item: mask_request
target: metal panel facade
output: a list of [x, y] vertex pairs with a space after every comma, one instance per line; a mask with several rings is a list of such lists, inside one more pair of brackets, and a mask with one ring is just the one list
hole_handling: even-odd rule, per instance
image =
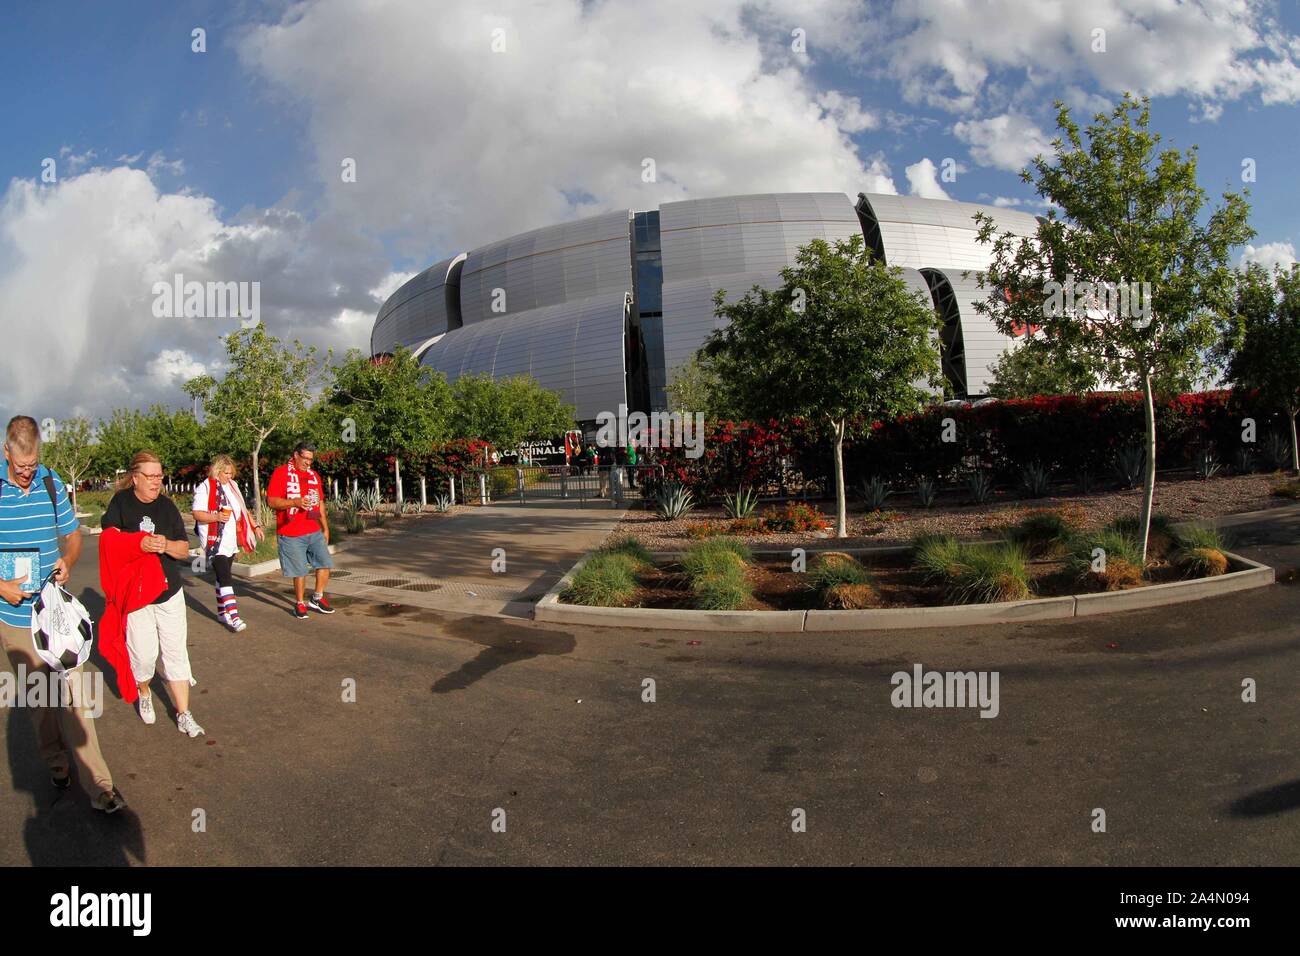
[[454, 287], [449, 290], [446, 283], [454, 265], [465, 258], [464, 253], [441, 261], [411, 278], [389, 297], [379, 311], [371, 336], [371, 354], [391, 353], [398, 345], [414, 350], [432, 337], [449, 331], [448, 293], [456, 294]]
[[[460, 280], [461, 312], [465, 326], [542, 307], [599, 295], [621, 294], [632, 289], [632, 259], [629, 209], [531, 231], [484, 246], [468, 253]], [[493, 311], [493, 302], [502, 302], [505, 311]]]
[[993, 379], [991, 368], [1005, 351], [1012, 347], [1015, 340], [998, 332], [989, 317], [976, 311], [973, 303], [987, 299], [989, 291], [980, 287], [974, 273], [964, 275], [961, 269], [934, 269], [946, 278], [952, 288], [959, 311], [964, 348], [967, 392], [972, 395], [985, 394]]
[[711, 297], [718, 288], [725, 289], [730, 302], [757, 284], [771, 290], [781, 285], [780, 270], [794, 264], [798, 248], [819, 237], [830, 242], [861, 234], [857, 216], [847, 196], [841, 193], [773, 193], [668, 203], [660, 206], [660, 234], [663, 270], [663, 340], [667, 380], [702, 344], [712, 330], [718, 326]]
[[578, 420], [592, 420], [602, 411], [616, 412], [626, 401], [624, 358], [627, 299], [623, 292], [613, 295], [601, 295], [466, 324], [428, 347], [421, 363], [445, 374], [452, 381], [464, 374], [485, 373], [497, 378], [521, 374], [532, 375], [542, 387], [559, 392], [563, 402], [574, 404]]

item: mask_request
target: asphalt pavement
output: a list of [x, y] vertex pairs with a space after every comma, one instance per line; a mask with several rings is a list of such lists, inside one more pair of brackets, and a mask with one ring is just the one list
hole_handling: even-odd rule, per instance
[[[78, 786], [63, 794], [50, 787], [26, 714], [13, 708], [0, 719], [0, 739], [13, 785], [0, 794], [0, 863], [12, 865], [441, 864], [888, 864], [1296, 865], [1300, 848], [1300, 514], [1232, 528], [1237, 550], [1277, 567], [1279, 582], [1270, 587], [1179, 606], [1061, 622], [867, 634], [763, 634], [562, 628], [485, 615], [453, 613], [386, 600], [339, 596], [335, 616], [293, 619], [287, 587], [278, 577], [239, 587], [246, 632], [233, 636], [215, 621], [210, 583], [187, 580], [195, 713], [208, 735], [192, 740], [177, 732], [168, 706], [151, 727], [113, 697], [98, 724], [102, 747], [130, 809], [109, 819], [95, 814]], [[917, 664], [928, 670], [998, 672], [999, 713], [989, 720], [971, 708], [895, 708], [891, 676]], [[93, 538], [73, 577], [74, 591], [98, 614]], [[1256, 702], [1241, 699], [1247, 678], [1255, 684]]]

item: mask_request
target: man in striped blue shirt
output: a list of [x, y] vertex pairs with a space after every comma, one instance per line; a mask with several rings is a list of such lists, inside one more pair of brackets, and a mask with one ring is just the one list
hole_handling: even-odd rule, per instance
[[[0, 472], [0, 549], [39, 549], [40, 572], [43, 577], [52, 572], [54, 580], [63, 585], [81, 554], [82, 545], [79, 526], [61, 478], [39, 463], [41, 435], [34, 418], [16, 415], [8, 424], [4, 447], [5, 459]], [[53, 785], [61, 790], [70, 786], [69, 750], [77, 763], [82, 786], [95, 795], [94, 807], [110, 814], [125, 805], [99, 749], [93, 715], [76, 699], [79, 681], [67, 682], [74, 699], [59, 707], [59, 700], [47, 695], [50, 706], [30, 708], [36, 728], [40, 751], [49, 766]], [[49, 681], [49, 669], [36, 653], [31, 630], [34, 596], [45, 582], [18, 578], [0, 580], [0, 640], [21, 686], [27, 685], [27, 675], [39, 673]], [[47, 492], [45, 477], [52, 479], [54, 501]]]

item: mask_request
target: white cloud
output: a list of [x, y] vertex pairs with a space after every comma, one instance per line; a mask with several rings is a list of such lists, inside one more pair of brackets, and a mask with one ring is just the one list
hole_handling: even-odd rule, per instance
[[[338, 349], [366, 346], [375, 305], [369, 293], [389, 272], [381, 247], [328, 214], [310, 223], [296, 212], [273, 208], [224, 222], [210, 197], [161, 192], [146, 171], [122, 166], [61, 178], [56, 185], [40, 186], [33, 180], [13, 180], [0, 200], [0, 313], [31, 324], [16, 346], [0, 351], [0, 406], [37, 417], [102, 416], [115, 407], [141, 407], [156, 401], [178, 406], [186, 403], [179, 384], [197, 370], [213, 368], [225, 355], [219, 339], [240, 327], [235, 318], [155, 318], [153, 285], [181, 274], [186, 281], [259, 282], [261, 316], [272, 334]], [[348, 310], [369, 318], [357, 323]]]
[[1256, 246], [1247, 244], [1240, 258], [1240, 264], [1243, 268], [1248, 264], [1256, 262], [1261, 264], [1271, 272], [1278, 265], [1289, 268], [1296, 262], [1296, 251], [1292, 243], [1280, 241]]
[[407, 281], [417, 275], [416, 271], [408, 272], [393, 272], [384, 277], [382, 281], [369, 291], [369, 295], [378, 303], [382, 305], [391, 295]]
[[208, 372], [208, 368], [183, 349], [165, 349], [147, 364], [147, 373], [161, 389], [178, 388], [190, 379]]
[[1017, 172], [1023, 168], [1038, 154], [1051, 155], [1052, 148], [1048, 137], [1024, 116], [1012, 113], [1006, 113], [984, 119], [959, 122], [954, 125], [953, 132], [956, 137], [970, 146], [972, 158], [981, 165]]
[[937, 168], [929, 158], [923, 158], [916, 163], [905, 168], [905, 174], [908, 181], [910, 194], [922, 198], [947, 200], [952, 199], [939, 183], [937, 175]]
[[873, 113], [863, 110], [859, 98], [852, 96], [845, 96], [837, 91], [831, 90], [820, 95], [817, 101], [835, 121], [839, 128], [849, 133], [856, 133], [877, 128], [880, 121]]
[[[281, 22], [254, 28], [240, 47], [242, 59], [275, 91], [305, 104], [319, 177], [329, 207], [359, 230], [393, 235], [398, 253], [430, 259], [538, 226], [614, 208], [649, 209], [664, 201], [744, 192], [818, 190], [897, 192], [882, 156], [861, 156], [850, 135], [870, 128], [875, 116], [856, 99], [820, 90], [798, 65], [767, 60], [751, 23], [752, 6], [737, 0], [702, 5], [686, 0], [666, 0], [648, 17], [644, 5], [561, 0], [543, 5], [507, 0], [488, 10], [470, 0], [441, 4], [437, 18], [418, 0], [363, 6], [338, 0], [299, 5]], [[823, 26], [850, 17], [851, 4], [820, 4], [803, 17], [772, 3], [761, 5], [762, 22], [807, 26], [814, 49]], [[340, 163], [347, 157], [357, 162], [357, 183], [340, 182]], [[656, 182], [642, 182], [643, 158], [656, 161]], [[492, 52], [492, 29], [504, 29], [505, 52]], [[364, 70], [339, 69], [339, 63], [365, 63]]]
[[[1114, 95], [1126, 90], [1158, 96], [1183, 95], [1203, 101], [1231, 101], [1255, 93], [1263, 103], [1300, 103], [1300, 42], [1274, 18], [1276, 5], [1266, 0], [1039, 0], [990, 0], [965, 5], [944, 0], [900, 0], [892, 10], [891, 28], [864, 35], [876, 56], [888, 60], [887, 74], [898, 77], [909, 100], [956, 111], [980, 110], [991, 88], [1015, 81], [1028, 93], [1084, 81]], [[1105, 30], [1105, 52], [1095, 52], [1094, 30]]]

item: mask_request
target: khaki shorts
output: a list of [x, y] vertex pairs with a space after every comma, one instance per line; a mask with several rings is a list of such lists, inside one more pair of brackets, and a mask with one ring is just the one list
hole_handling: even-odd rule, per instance
[[187, 614], [183, 589], [161, 604], [152, 604], [131, 612], [127, 618], [127, 648], [133, 674], [137, 683], [147, 683], [157, 672], [167, 681], [190, 681], [192, 677], [187, 648]]

